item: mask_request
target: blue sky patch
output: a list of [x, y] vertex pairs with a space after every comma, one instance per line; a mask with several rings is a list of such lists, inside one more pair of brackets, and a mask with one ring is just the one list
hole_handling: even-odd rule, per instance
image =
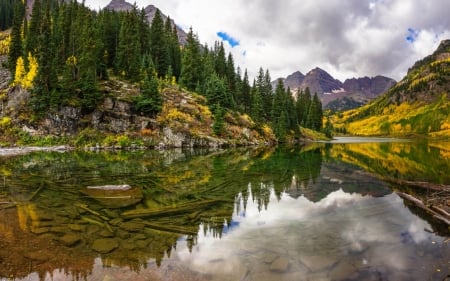
[[419, 31], [412, 28], [408, 28], [408, 36], [406, 38], [407, 41], [411, 43], [414, 43], [416, 41], [419, 34]]
[[224, 41], [228, 42], [230, 46], [234, 48], [235, 46], [239, 46], [239, 40], [236, 39], [231, 36], [225, 32], [217, 32], [217, 36], [221, 38]]

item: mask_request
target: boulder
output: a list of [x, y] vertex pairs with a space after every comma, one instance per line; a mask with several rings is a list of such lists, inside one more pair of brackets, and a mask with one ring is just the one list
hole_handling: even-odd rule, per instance
[[97, 201], [104, 206], [108, 208], [121, 208], [134, 205], [140, 202], [143, 198], [142, 191], [138, 188], [127, 185], [105, 185], [101, 186], [89, 186], [80, 191], [84, 194]]

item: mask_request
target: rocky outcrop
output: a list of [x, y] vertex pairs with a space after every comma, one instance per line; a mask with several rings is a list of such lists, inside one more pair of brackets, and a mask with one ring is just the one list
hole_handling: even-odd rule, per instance
[[124, 0], [112, 0], [105, 8], [110, 10], [119, 11], [117, 12], [124, 11], [129, 11], [133, 10], [134, 6]]

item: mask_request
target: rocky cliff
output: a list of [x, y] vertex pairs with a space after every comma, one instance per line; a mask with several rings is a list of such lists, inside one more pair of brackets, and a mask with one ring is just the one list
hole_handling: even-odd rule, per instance
[[[131, 140], [135, 140], [147, 147], [217, 147], [224, 146], [268, 144], [277, 141], [271, 132], [257, 127], [248, 116], [229, 111], [225, 113], [223, 134], [219, 135], [214, 134], [213, 130], [214, 118], [207, 105], [204, 97], [181, 89], [177, 86], [166, 85], [161, 92], [164, 102], [162, 111], [154, 118], [140, 114], [133, 109], [133, 98], [141, 93], [139, 87], [119, 80], [109, 80], [101, 83], [100, 89], [103, 99], [98, 105], [95, 110], [87, 114], [83, 113], [79, 107], [65, 106], [47, 112], [45, 116], [38, 119], [32, 118], [32, 112], [27, 105], [31, 94], [18, 86], [9, 89], [6, 96], [1, 99], [3, 107], [0, 117], [0, 121], [5, 115], [11, 122], [7, 129], [0, 126], [0, 142], [15, 142], [24, 136], [57, 137], [61, 138], [74, 139], [84, 137], [88, 145], [115, 145], [114, 139], [118, 136], [125, 136]], [[11, 135], [7, 138], [8, 128]]]

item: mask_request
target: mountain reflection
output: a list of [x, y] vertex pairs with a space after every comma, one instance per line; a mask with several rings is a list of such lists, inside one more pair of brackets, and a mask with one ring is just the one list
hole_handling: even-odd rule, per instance
[[[187, 266], [199, 274], [222, 273], [228, 276], [229, 272], [255, 274], [240, 258], [255, 254], [259, 260], [271, 260], [266, 256], [272, 253], [281, 256], [276, 248], [292, 252], [297, 260], [312, 271], [315, 263], [336, 266], [342, 254], [377, 263], [387, 266], [387, 260], [380, 257], [372, 245], [386, 241], [390, 243], [403, 243], [401, 239], [419, 244], [430, 237], [423, 234], [423, 228], [430, 229], [428, 225], [405, 209], [399, 208], [399, 200], [385, 183], [362, 169], [355, 167], [357, 157], [353, 149], [315, 144], [301, 148], [239, 149], [220, 151], [191, 151], [105, 152], [39, 153], [0, 159], [0, 238], [0, 278], [35, 280], [97, 280], [99, 272], [118, 270], [130, 279], [151, 268], [162, 272], [178, 261], [178, 269], [184, 273]], [[143, 198], [125, 205], [102, 204], [101, 200], [83, 191], [86, 186], [127, 184], [143, 193]], [[406, 261], [395, 265], [404, 270], [410, 268]], [[257, 250], [261, 244], [267, 245], [266, 250]], [[380, 215], [389, 219], [389, 223], [379, 219]], [[401, 260], [400, 253], [392, 257]]]

